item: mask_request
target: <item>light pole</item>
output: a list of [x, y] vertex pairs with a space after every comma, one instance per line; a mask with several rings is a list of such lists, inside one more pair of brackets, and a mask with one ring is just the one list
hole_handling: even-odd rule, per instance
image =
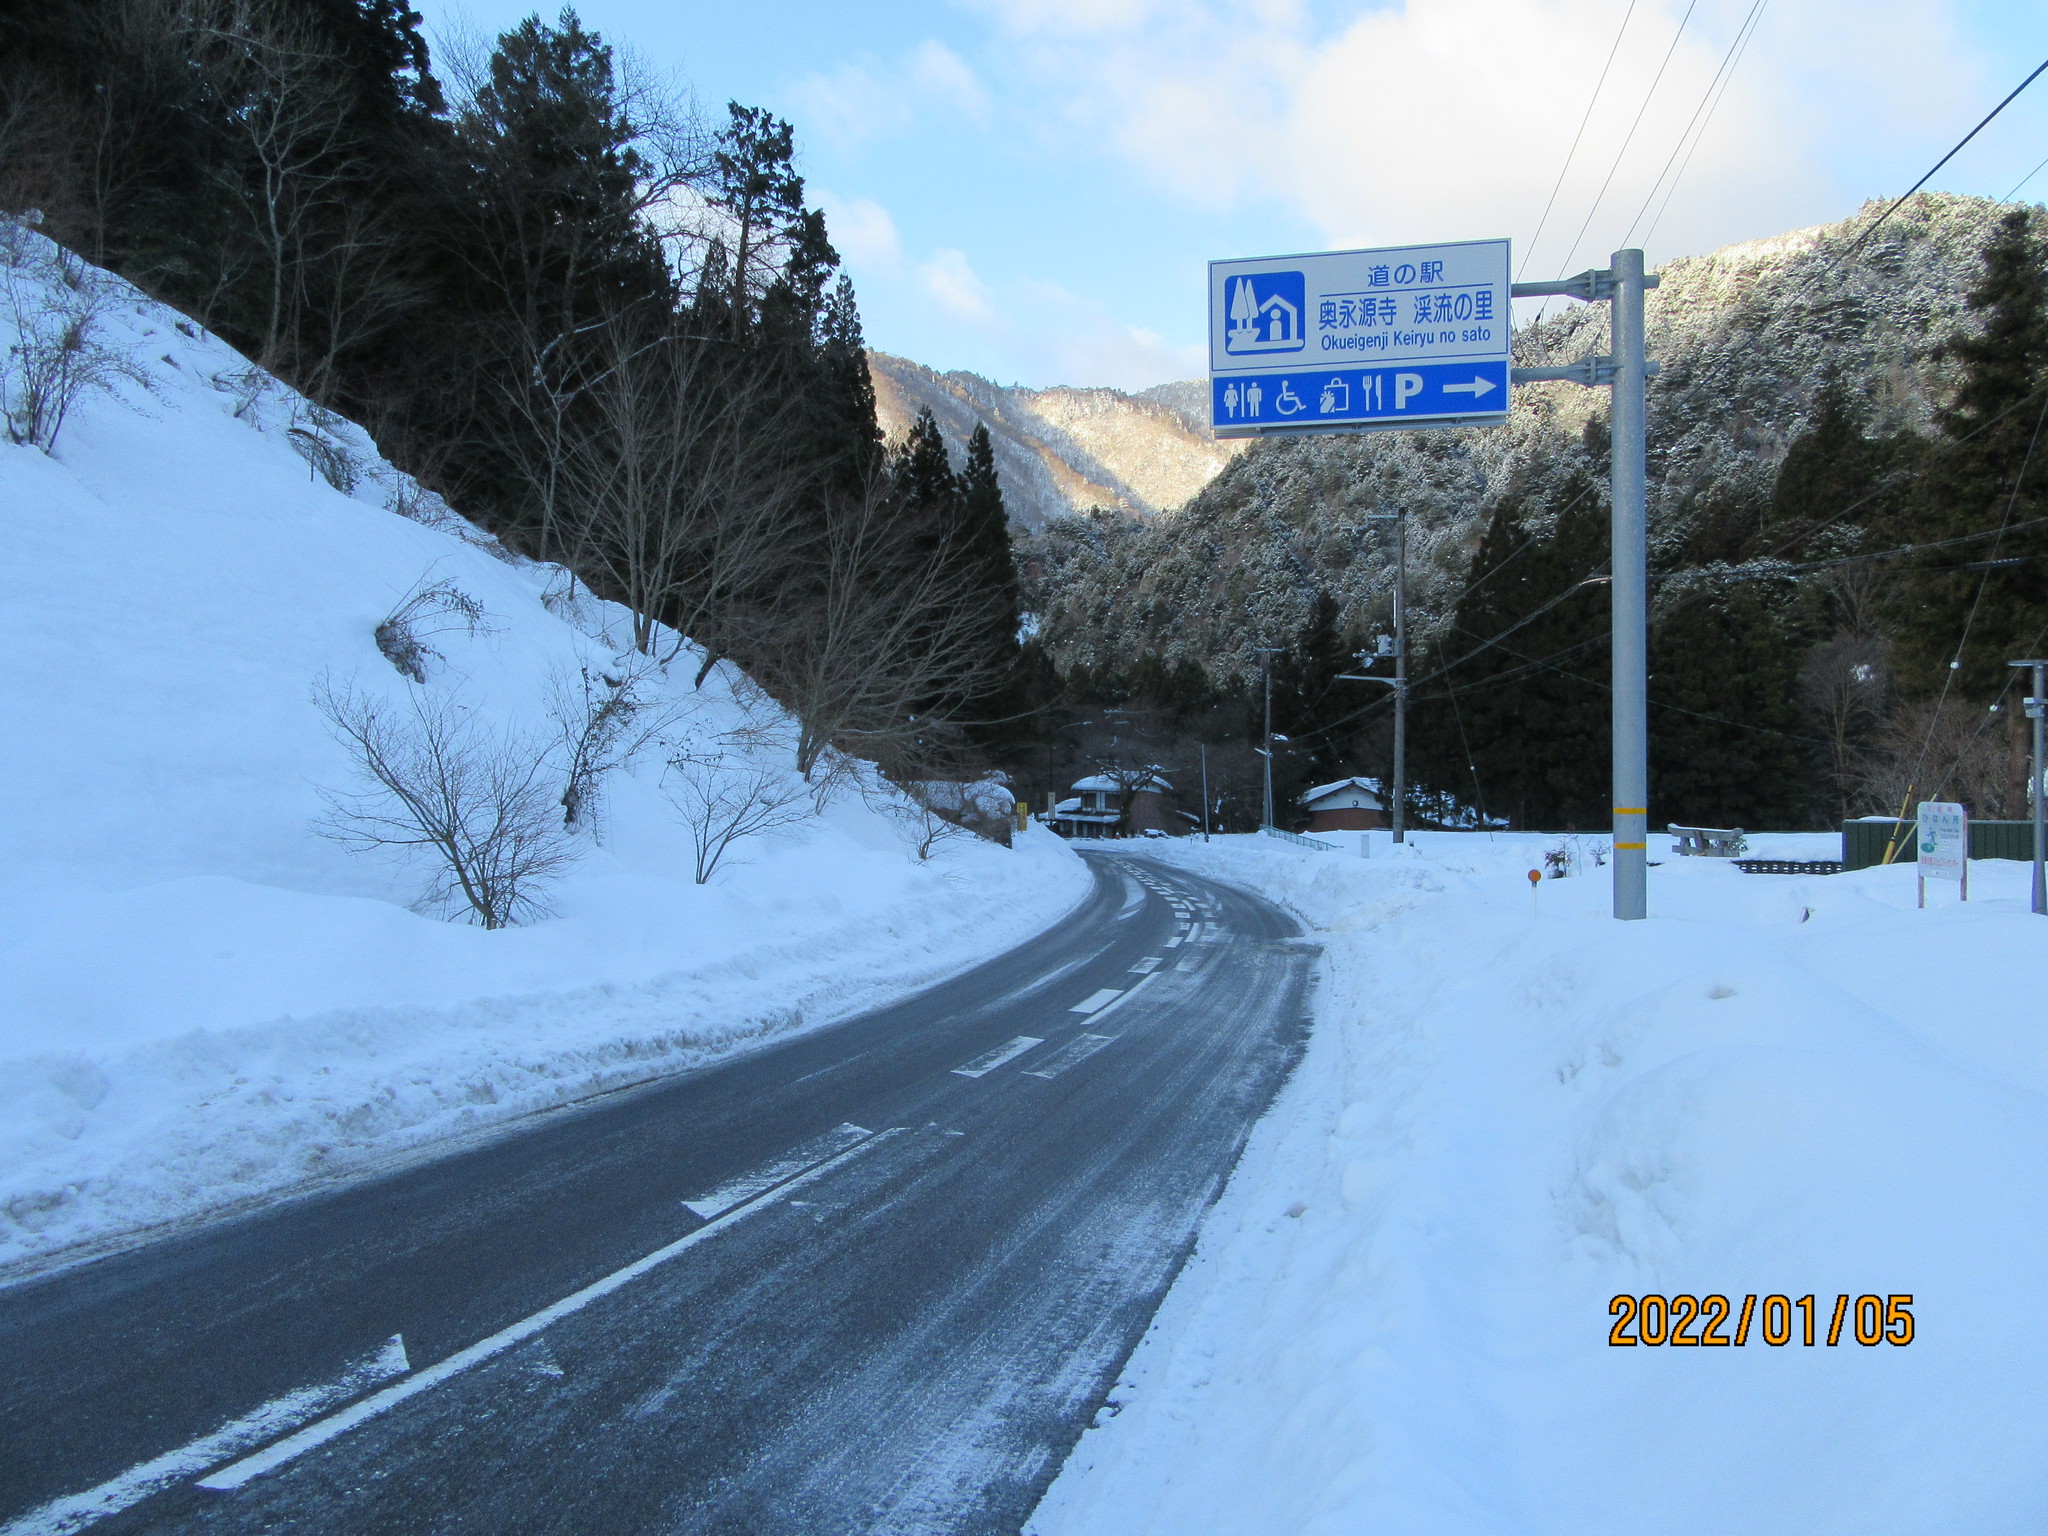
[[1202, 800], [1202, 830], [1205, 844], [1210, 841], [1210, 803], [1206, 753], [1206, 742], [1199, 745], [1201, 768]]
[[2048, 766], [2048, 752], [2044, 752], [2044, 733], [2048, 733], [2048, 658], [2009, 662], [2012, 667], [2031, 669], [2032, 694], [2023, 701], [2032, 728], [2030, 783], [2033, 841], [2031, 908], [2035, 914], [2048, 915], [2048, 781], [2044, 781], [2044, 766]]
[[1512, 368], [1512, 382], [1569, 381], [1591, 386], [1611, 385], [1611, 646], [1614, 917], [1626, 920], [1646, 918], [1647, 752], [1646, 380], [1657, 368], [1645, 355], [1645, 292], [1659, 285], [1657, 275], [1645, 273], [1642, 250], [1631, 248], [1613, 252], [1609, 269], [1548, 282], [1513, 283], [1513, 297], [1556, 295], [1611, 303], [1612, 356], [1590, 356], [1565, 367]]

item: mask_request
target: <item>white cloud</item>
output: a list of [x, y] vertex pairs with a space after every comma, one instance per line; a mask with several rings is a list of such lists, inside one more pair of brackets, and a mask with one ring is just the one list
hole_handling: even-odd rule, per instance
[[813, 73], [796, 82], [789, 93], [807, 132], [820, 133], [845, 149], [909, 129], [924, 114], [936, 112], [985, 127], [990, 117], [990, 95], [970, 65], [944, 44], [928, 38], [894, 61], [867, 59], [847, 62], [829, 73]]
[[[1626, 7], [1621, 0], [1401, 0], [1322, 27], [1294, 0], [1182, 0], [1166, 10], [1129, 0], [985, 0], [1013, 36], [1019, 68], [1048, 106], [1035, 117], [1077, 151], [1105, 141], [1157, 190], [1194, 207], [1233, 215], [1277, 202], [1345, 245], [1534, 232]], [[1917, 162], [1928, 132], [1957, 123], [1988, 89], [1981, 64], [1959, 38], [1952, 0], [1812, 0], [1767, 10], [1690, 160], [1680, 146], [1749, 9], [1749, 0], [1700, 0], [1681, 35], [1688, 0], [1638, 2], [1536, 255], [1537, 266], [1559, 263], [1598, 200], [1576, 262], [1604, 255], [1634, 225], [1638, 242], [1662, 200], [1659, 175], [1684, 163], [1683, 188], [1657, 232], [1663, 251], [1697, 249], [1844, 212], [1869, 193], [1872, 161]]]
[[902, 266], [903, 254], [900, 236], [891, 214], [878, 203], [864, 198], [843, 199], [826, 190], [817, 192], [819, 206], [825, 214], [830, 240], [854, 272], [887, 272]]
[[967, 320], [984, 321], [993, 318], [989, 288], [974, 272], [965, 254], [961, 250], [948, 248], [936, 251], [932, 258], [919, 266], [918, 274], [925, 293], [934, 300], [950, 315]]

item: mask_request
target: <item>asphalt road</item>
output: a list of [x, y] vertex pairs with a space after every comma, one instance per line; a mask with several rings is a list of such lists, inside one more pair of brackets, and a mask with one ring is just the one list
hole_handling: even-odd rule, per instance
[[1111, 1388], [1303, 1041], [1312, 950], [1277, 908], [1132, 854], [1093, 855], [1097, 889], [1073, 916], [1019, 949], [901, 1003], [697, 1072], [531, 1122], [489, 1143], [0, 1290], [0, 1536], [72, 1532], [563, 1533], [743, 1533], [747, 1536], [1016, 1532]]

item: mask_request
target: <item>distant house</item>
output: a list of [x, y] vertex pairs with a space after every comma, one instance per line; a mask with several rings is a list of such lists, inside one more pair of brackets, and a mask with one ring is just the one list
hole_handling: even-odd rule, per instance
[[1135, 781], [1123, 780], [1104, 774], [1083, 778], [1071, 786], [1075, 794], [1054, 806], [1051, 825], [1059, 835], [1070, 838], [1097, 838], [1165, 834], [1168, 830], [1162, 808], [1163, 795], [1173, 787], [1154, 769]]
[[1312, 788], [1301, 797], [1300, 803], [1309, 812], [1310, 820], [1307, 830], [1311, 833], [1382, 828], [1389, 824], [1377, 781], [1360, 777], [1353, 777]]

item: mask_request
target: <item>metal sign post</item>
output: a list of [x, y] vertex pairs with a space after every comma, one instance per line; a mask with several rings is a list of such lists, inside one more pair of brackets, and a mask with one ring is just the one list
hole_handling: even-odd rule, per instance
[[1560, 281], [1513, 284], [1514, 297], [1563, 296], [1612, 303], [1613, 356], [1588, 358], [1567, 367], [1513, 369], [1512, 382], [1568, 381], [1590, 386], [1611, 385], [1611, 517], [1613, 865], [1613, 915], [1620, 920], [1646, 918], [1647, 772], [1646, 380], [1656, 369], [1646, 358], [1644, 294], [1659, 283], [1655, 275], [1646, 275], [1640, 249], [1615, 251], [1608, 271], [1588, 271]]
[[[1612, 388], [1612, 626], [1614, 915], [1621, 920], [1647, 916], [1647, 746], [1646, 381], [1657, 366], [1646, 358], [1644, 294], [1658, 285], [1637, 248], [1614, 252], [1610, 268], [1552, 282], [1511, 283], [1509, 242], [1501, 240], [1214, 262], [1210, 263], [1211, 422], [1219, 438], [1500, 424], [1507, 419], [1510, 384], [1559, 380]], [[1509, 299], [1543, 295], [1612, 302], [1613, 354], [1553, 368], [1512, 368]], [[1405, 694], [1405, 644], [1397, 640], [1398, 695]], [[1397, 749], [1397, 818], [1404, 768]]]
[[2048, 724], [2048, 658], [2010, 662], [2011, 666], [2031, 669], [2032, 694], [2025, 700], [2025, 712], [2032, 725], [2030, 793], [2033, 837], [2032, 842], [2033, 866], [2031, 888], [2031, 909], [2034, 914], [2048, 915], [2048, 752], [2044, 752], [2044, 724]]

